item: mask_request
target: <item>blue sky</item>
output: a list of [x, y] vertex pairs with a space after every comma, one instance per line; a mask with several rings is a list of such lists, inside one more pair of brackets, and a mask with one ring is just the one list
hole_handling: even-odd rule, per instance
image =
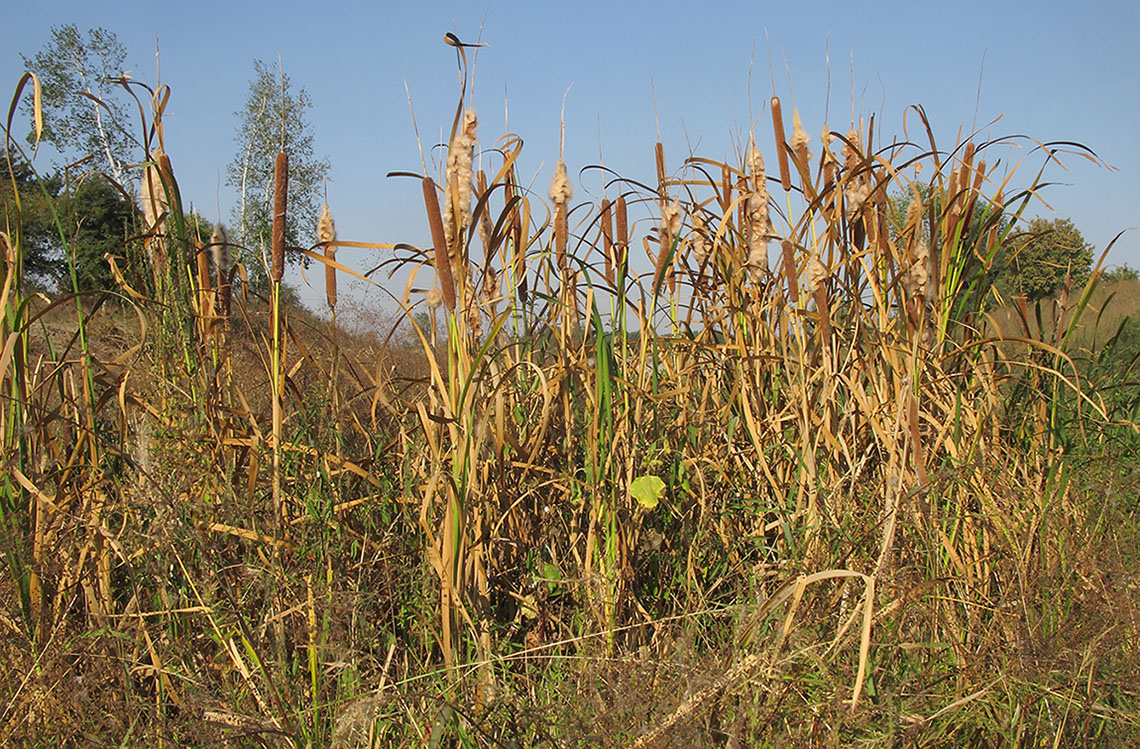
[[[0, 54], [0, 77], [13, 91], [23, 68], [19, 53], [30, 56], [47, 45], [52, 25], [103, 26], [125, 43], [133, 77], [154, 84], [157, 37], [163, 82], [173, 88], [166, 121], [167, 146], [183, 193], [206, 217], [227, 219], [237, 195], [225, 185], [225, 169], [235, 152], [236, 111], [243, 105], [255, 59], [282, 60], [295, 85], [310, 92], [317, 152], [330, 160], [329, 200], [342, 240], [429, 244], [419, 186], [412, 180], [384, 178], [392, 170], [422, 171], [406, 92], [410, 92], [424, 148], [443, 139], [455, 110], [459, 84], [454, 52], [442, 43], [444, 33], [485, 42], [475, 69], [474, 96], [483, 148], [509, 129], [525, 140], [521, 170], [544, 195], [558, 154], [560, 114], [565, 96], [566, 156], [575, 184], [575, 201], [600, 193], [600, 178], [576, 170], [600, 162], [633, 179], [654, 179], [653, 145], [660, 134], [671, 170], [691, 153], [715, 159], [732, 158], [754, 119], [760, 148], [771, 152], [767, 98], [780, 94], [789, 120], [793, 101], [817, 145], [825, 114], [833, 130], [846, 130], [852, 119], [876, 114], [879, 133], [902, 136], [905, 109], [921, 103], [944, 150], [975, 127], [987, 138], [1019, 133], [1041, 141], [1071, 140], [1087, 145], [1115, 171], [1072, 157], [1046, 173], [1048, 205], [1033, 205], [1026, 215], [1070, 217], [1100, 252], [1121, 230], [1140, 225], [1140, 152], [1134, 140], [1140, 118], [1140, 65], [1135, 64], [1140, 3], [983, 2], [775, 3], [518, 2], [453, 3], [291, 2], [58, 2], [23, 0], [4, 11], [9, 43]], [[1126, 232], [1109, 255], [1109, 263], [1140, 267], [1140, 232]], [[376, 252], [345, 249], [339, 258], [360, 268], [376, 265]], [[301, 296], [316, 306], [324, 285], [317, 276]], [[1030, 181], [1041, 159], [1028, 157], [1020, 184]], [[1029, 149], [1007, 155], [1015, 162]]]

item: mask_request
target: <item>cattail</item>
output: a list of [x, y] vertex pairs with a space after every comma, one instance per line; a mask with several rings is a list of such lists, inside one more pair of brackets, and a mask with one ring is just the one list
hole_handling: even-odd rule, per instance
[[849, 222], [853, 221], [858, 217], [871, 193], [871, 186], [863, 174], [848, 180], [845, 193], [846, 211], [846, 217]]
[[691, 241], [693, 257], [699, 266], [703, 265], [709, 256], [710, 245], [705, 233], [707, 224], [703, 215], [699, 212], [694, 214], [692, 218], [693, 226], [693, 230], [691, 236]]
[[629, 241], [627, 210], [627, 205], [624, 196], [619, 196], [615, 204], [615, 265], [620, 269], [627, 261], [627, 257]]
[[486, 273], [483, 285], [482, 296], [484, 302], [493, 309], [500, 297], [501, 289], [500, 276], [496, 270], [492, 267], [488, 267]]
[[474, 147], [476, 142], [477, 117], [473, 109], [468, 109], [464, 112], [462, 125], [449, 147], [447, 161], [445, 185], [445, 197], [443, 218], [445, 237], [449, 248], [454, 248], [457, 234], [467, 227], [470, 221], [470, 204], [472, 191]]
[[473, 337], [477, 339], [481, 336], [482, 332], [481, 322], [481, 314], [478, 303], [478, 298], [475, 292], [474, 286], [471, 280], [472, 274], [469, 268], [466, 276], [465, 293], [465, 315], [468, 329]]
[[827, 271], [816, 253], [812, 253], [809, 258], [806, 269], [806, 278], [810, 292], [815, 300], [819, 315], [821, 336], [824, 341], [830, 340], [830, 313], [826, 287]]
[[722, 164], [721, 186], [720, 205], [722, 212], [727, 212], [732, 201], [732, 174], [728, 163]]
[[666, 244], [671, 244], [673, 238], [677, 236], [680, 230], [682, 223], [682, 212], [679, 199], [675, 199], [670, 203], [663, 205], [660, 228]]
[[[493, 227], [488, 203], [484, 202], [484, 206], [480, 217], [479, 226], [480, 239], [485, 253], [490, 252], [493, 231]], [[486, 174], [484, 170], [478, 170], [476, 180], [479, 200], [484, 201], [488, 190], [487, 179]]]
[[567, 267], [566, 250], [568, 236], [567, 221], [567, 206], [573, 193], [566, 166], [564, 160], [560, 157], [556, 163], [555, 169], [550, 188], [550, 196], [555, 208], [555, 247], [559, 268], [563, 269]]
[[666, 172], [665, 167], [664, 146], [659, 140], [655, 145], [655, 157], [658, 181], [658, 194], [663, 200], [665, 197], [665, 178]]
[[790, 143], [792, 150], [796, 155], [798, 164], [806, 173], [811, 156], [808, 146], [810, 143], [810, 136], [803, 128], [798, 108], [793, 107], [793, 122], [794, 126], [793, 133]]
[[274, 207], [272, 231], [271, 260], [271, 280], [276, 284], [282, 281], [284, 270], [284, 261], [286, 218], [288, 172], [288, 155], [283, 152], [278, 152], [275, 163], [274, 180]]
[[609, 200], [603, 198], [600, 209], [600, 216], [605, 264], [605, 273], [607, 281], [611, 287], [615, 285], [615, 273], [614, 268], [615, 264], [611, 206]]
[[210, 257], [208, 247], [202, 246], [199, 241], [195, 240], [194, 244], [196, 249], [196, 264], [198, 275], [199, 289], [202, 294], [200, 310], [205, 310], [206, 305], [209, 293], [212, 289], [210, 269]]
[[440, 285], [443, 302], [448, 311], [454, 311], [456, 304], [456, 294], [451, 270], [451, 266], [444, 226], [440, 213], [440, 209], [433, 179], [425, 176], [422, 181], [422, 185], [426, 211], [428, 216], [434, 248], [436, 270]]
[[227, 232], [223, 224], [219, 223], [214, 228], [210, 241], [213, 257], [214, 270], [216, 275], [216, 283], [219, 293], [218, 313], [223, 317], [228, 317], [229, 313], [231, 288], [229, 282], [229, 267], [230, 261]]
[[780, 99], [774, 95], [771, 100], [771, 106], [781, 183], [784, 190], [789, 191], [791, 186], [786, 147], [784, 127]]
[[789, 297], [794, 306], [799, 304], [799, 295], [797, 269], [794, 254], [794, 247], [790, 241], [785, 239], [782, 243], [784, 271], [787, 279], [789, 290]]
[[161, 146], [156, 146], [151, 154], [151, 163], [145, 168], [140, 187], [140, 199], [146, 231], [153, 231], [160, 234], [163, 229], [164, 220], [169, 209], [166, 180], [171, 176], [163, 172], [163, 158], [165, 154]]
[[433, 309], [433, 310], [439, 307], [443, 300], [442, 292], [437, 282], [425, 294], [425, 301], [429, 308]]
[[852, 175], [858, 167], [860, 160], [860, 155], [857, 145], [859, 142], [859, 136], [856, 130], [850, 129], [847, 133], [845, 142], [841, 150], [841, 155], [844, 160], [844, 167], [848, 175]]
[[322, 208], [317, 227], [317, 240], [324, 245], [324, 257], [329, 261], [325, 265], [326, 295], [329, 308], [335, 309], [337, 298], [337, 285], [336, 270], [331, 263], [335, 261], [337, 247], [335, 226], [329, 206], [326, 202]]
[[929, 275], [928, 265], [930, 255], [929, 246], [925, 238], [920, 238], [915, 247], [914, 259], [909, 268], [904, 282], [909, 295], [914, 298], [927, 298]]
[[768, 251], [768, 243], [772, 236], [772, 229], [769, 214], [769, 195], [767, 190], [764, 160], [760, 150], [753, 145], [748, 152], [747, 163], [752, 188], [747, 200], [745, 227], [749, 251], [747, 261], [748, 268], [756, 281], [769, 272]]

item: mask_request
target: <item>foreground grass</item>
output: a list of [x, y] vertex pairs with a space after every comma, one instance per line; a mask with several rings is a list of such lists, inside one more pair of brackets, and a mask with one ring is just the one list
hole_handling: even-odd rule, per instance
[[[994, 184], [984, 144], [878, 146], [869, 129], [834, 134], [815, 160], [772, 102], [775, 172], [751, 143], [735, 164], [690, 157], [673, 173], [657, 143], [655, 186], [615, 179], [612, 200], [573, 205], [561, 164], [548, 207], [522, 189], [512, 167], [522, 141], [501, 138], [493, 175], [471, 173], [476, 117], [457, 116], [441, 183], [421, 176], [432, 249], [400, 246], [392, 260], [436, 277], [433, 291], [406, 290], [393, 332], [358, 338], [282, 303], [278, 274], [265, 295], [226, 296], [241, 271], [210, 260], [183, 224], [175, 176], [157, 148], [150, 151], [168, 215], [123, 245], [116, 292], [39, 299], [22, 282], [19, 234], [6, 235], [3, 347], [4, 441], [1, 742], [23, 744], [515, 745], [1014, 744], [1130, 743], [1138, 739], [1137, 363], [1121, 324], [1103, 336], [1088, 310], [1109, 309], [1097, 284], [1062, 290], [1058, 309], [994, 311], [989, 267], [1039, 185]], [[309, 253], [332, 269], [329, 305], [336, 311], [332, 224]], [[886, 201], [892, 190], [915, 196], [902, 226], [888, 226]], [[654, 263], [642, 269], [629, 249], [645, 247]]]

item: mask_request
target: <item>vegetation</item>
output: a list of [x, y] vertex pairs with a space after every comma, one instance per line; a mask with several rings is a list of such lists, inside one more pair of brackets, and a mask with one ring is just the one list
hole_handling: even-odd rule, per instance
[[[266, 289], [263, 258], [270, 245], [275, 158], [282, 149], [290, 154], [289, 190], [284, 238], [290, 246], [296, 246], [309, 239], [319, 217], [323, 186], [330, 164], [314, 155], [314, 133], [306, 118], [311, 102], [304, 87], [294, 95], [291, 80], [283, 71], [279, 73], [262, 61], [256, 59], [247, 99], [243, 110], [236, 112], [239, 124], [235, 139], [239, 148], [228, 168], [227, 185], [237, 188], [240, 198], [233, 217], [240, 246], [251, 248], [252, 254], [242, 250], [240, 258], [254, 275], [260, 289]], [[304, 260], [303, 256], [290, 254], [290, 260]]]
[[[268, 227], [267, 299], [232, 293], [238, 250], [219, 230], [206, 240], [183, 211], [176, 175], [158, 142], [150, 147], [145, 177], [163, 207], [109, 264], [116, 289], [44, 300], [25, 286], [23, 233], [0, 234], [8, 264], [0, 299], [0, 455], [0, 629], [0, 744], [203, 744], [226, 741], [286, 746], [568, 746], [1135, 743], [1140, 736], [1137, 571], [1140, 394], [1130, 316], [1110, 330], [1116, 310], [1095, 266], [1082, 287], [1071, 273], [1060, 294], [995, 312], [994, 262], [1014, 240], [1040, 184], [1017, 185], [1000, 176], [1041, 171], [990, 166], [989, 145], [924, 146], [883, 138], [859, 121], [811, 151], [797, 115], [789, 138], [778, 98], [771, 99], [772, 133], [757, 130], [734, 162], [691, 156], [672, 166], [664, 143], [652, 148], [655, 180], [612, 179], [601, 201], [574, 203], [567, 165], [559, 157], [548, 205], [524, 187], [515, 169], [523, 140], [504, 134], [473, 171], [478, 120], [462, 90], [442, 175], [416, 175], [433, 246], [397, 245], [385, 262], [412, 266], [434, 285], [413, 281], [400, 298], [398, 319], [373, 336], [353, 336], [282, 302], [281, 279], [287, 250], [323, 263], [336, 320], [336, 227], [322, 212], [313, 247], [288, 249], [293, 153], [274, 152], [270, 198], [259, 210]], [[6, 125], [9, 179], [23, 156]], [[888, 195], [911, 196], [892, 230]], [[153, 96], [148, 132], [160, 133], [163, 97]], [[1068, 144], [1032, 150], [1047, 167]], [[633, 258], [645, 247], [655, 262], [643, 270]]]
[[1088, 280], [1093, 260], [1093, 249], [1070, 220], [1062, 218], [1050, 220], [1036, 218], [1031, 220], [1021, 240], [1010, 243], [1015, 246], [1009, 261], [1010, 271], [1005, 279], [1013, 293], [1023, 294], [1033, 301], [1055, 294], [1065, 285], [1067, 276], [1071, 285], [1080, 286]]

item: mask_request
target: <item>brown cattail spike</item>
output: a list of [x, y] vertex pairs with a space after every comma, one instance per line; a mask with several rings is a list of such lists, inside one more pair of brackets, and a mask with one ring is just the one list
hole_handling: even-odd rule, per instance
[[784, 126], [780, 101], [778, 97], [773, 96], [771, 100], [771, 107], [781, 182], [783, 189], [789, 192], [791, 185]]
[[794, 247], [790, 240], [784, 239], [782, 243], [784, 270], [788, 285], [789, 297], [793, 305], [799, 305], [798, 272], [794, 254]]
[[626, 256], [628, 251], [629, 239], [627, 213], [627, 205], [624, 196], [620, 196], [616, 202], [615, 209], [616, 249], [615, 259], [619, 269], [626, 261]]
[[283, 277], [286, 224], [287, 186], [288, 180], [288, 157], [286, 153], [280, 151], [276, 157], [274, 175], [274, 206], [272, 232], [271, 259], [271, 280], [275, 283], [280, 283]]
[[655, 154], [658, 182], [658, 194], [663, 200], [665, 197], [665, 177], [666, 173], [665, 168], [664, 148], [662, 143], [658, 141], [655, 145]]
[[326, 291], [327, 302], [330, 309], [335, 309], [337, 298], [337, 288], [336, 269], [331, 263], [335, 262], [336, 250], [336, 234], [335, 225], [328, 204], [324, 203], [318, 223], [317, 230], [318, 241], [324, 245], [324, 257], [329, 261], [325, 265]]
[[426, 211], [428, 216], [434, 250], [436, 271], [439, 278], [443, 297], [443, 302], [448, 311], [454, 311], [456, 304], [456, 293], [451, 270], [447, 243], [437, 195], [433, 180], [429, 177], [423, 177], [422, 184]]
[[615, 283], [614, 267], [615, 263], [611, 205], [608, 199], [603, 199], [600, 208], [600, 216], [605, 264], [605, 273], [607, 281], [612, 287]]
[[560, 157], [556, 163], [555, 170], [550, 189], [550, 196], [555, 208], [555, 250], [559, 268], [565, 270], [568, 266], [566, 251], [568, 237], [567, 216], [568, 204], [572, 196], [572, 187], [569, 179], [566, 164]]

